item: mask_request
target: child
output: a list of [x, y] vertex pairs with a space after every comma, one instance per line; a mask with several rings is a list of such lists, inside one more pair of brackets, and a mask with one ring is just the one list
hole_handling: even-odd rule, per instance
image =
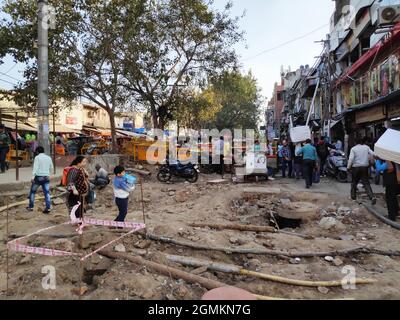
[[115, 177], [114, 180], [114, 190], [115, 202], [119, 210], [119, 214], [115, 221], [118, 222], [124, 222], [128, 211], [128, 207], [129, 197], [130, 193], [135, 189], [136, 178], [132, 176], [127, 175], [123, 166], [117, 166], [114, 170]]

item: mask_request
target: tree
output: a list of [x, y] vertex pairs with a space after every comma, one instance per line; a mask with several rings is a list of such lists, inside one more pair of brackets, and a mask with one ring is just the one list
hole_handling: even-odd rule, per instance
[[[110, 1], [92, 0], [69, 0], [59, 1], [53, 0], [48, 2], [55, 8], [57, 21], [55, 30], [49, 30], [49, 91], [50, 101], [54, 104], [59, 101], [70, 102], [78, 97], [83, 97], [107, 111], [110, 119], [112, 136], [113, 150], [116, 150], [116, 131], [114, 118], [116, 109], [128, 105], [131, 101], [131, 94], [127, 92], [124, 86], [122, 56], [118, 49], [125, 32], [129, 30], [131, 36], [136, 27], [136, 18], [141, 12], [142, 0], [114, 0]], [[37, 0], [7, 0], [2, 9], [11, 18], [3, 23], [2, 31], [6, 33], [8, 41], [8, 51], [17, 61], [27, 64], [24, 74], [27, 80], [17, 89], [16, 101], [35, 108], [37, 104], [36, 97], [37, 69], [36, 57], [37, 55], [33, 40], [37, 38]]]
[[220, 130], [227, 129], [256, 129], [260, 113], [261, 97], [256, 80], [251, 73], [244, 75], [236, 71], [226, 72], [209, 80], [209, 85], [206, 89], [199, 93], [187, 91], [179, 104], [180, 108], [177, 116], [182, 124], [193, 129], [216, 129]]
[[154, 127], [163, 129], [167, 121], [173, 119], [180, 99], [179, 88], [182, 84], [194, 87], [204, 84], [207, 77], [231, 68], [236, 65], [236, 56], [233, 45], [242, 39], [242, 34], [238, 30], [238, 18], [229, 18], [231, 3], [227, 4], [223, 13], [211, 9], [211, 1], [197, 0], [162, 0], [153, 5], [149, 1], [141, 18], [141, 32], [121, 43], [121, 50], [125, 57], [125, 72], [127, 83], [127, 88], [136, 94], [137, 100], [149, 108], [151, 113]]
[[243, 75], [235, 71], [233, 72], [226, 72], [219, 76], [211, 80], [211, 86], [217, 97], [217, 99], [223, 107], [220, 112], [218, 112], [215, 122], [216, 128], [220, 130], [227, 129], [257, 129], [258, 119], [260, 114], [261, 98], [260, 92], [256, 80], [251, 73]]

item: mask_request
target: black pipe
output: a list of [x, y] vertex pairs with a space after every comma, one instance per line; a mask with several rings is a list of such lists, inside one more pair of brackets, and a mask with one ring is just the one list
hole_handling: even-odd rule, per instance
[[362, 205], [372, 214], [380, 220], [385, 223], [398, 230], [400, 230], [400, 224], [393, 221], [385, 217], [378, 212], [373, 208], [370, 207], [365, 204]]

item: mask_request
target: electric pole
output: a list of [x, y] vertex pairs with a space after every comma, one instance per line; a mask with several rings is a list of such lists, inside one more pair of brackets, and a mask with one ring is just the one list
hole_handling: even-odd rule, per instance
[[38, 106], [37, 111], [38, 133], [38, 141], [39, 145], [44, 147], [46, 154], [50, 154], [49, 131], [49, 116], [48, 81], [48, 33], [50, 16], [49, 15], [49, 8], [47, 0], [38, 0]]

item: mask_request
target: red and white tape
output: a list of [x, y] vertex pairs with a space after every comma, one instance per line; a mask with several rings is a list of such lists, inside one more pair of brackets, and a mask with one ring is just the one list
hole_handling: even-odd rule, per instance
[[8, 243], [8, 248], [13, 251], [18, 252], [34, 254], [46, 256], [81, 256], [81, 254], [76, 253], [57, 250], [53, 249], [38, 247], [34, 247], [23, 245], [11, 243]]

